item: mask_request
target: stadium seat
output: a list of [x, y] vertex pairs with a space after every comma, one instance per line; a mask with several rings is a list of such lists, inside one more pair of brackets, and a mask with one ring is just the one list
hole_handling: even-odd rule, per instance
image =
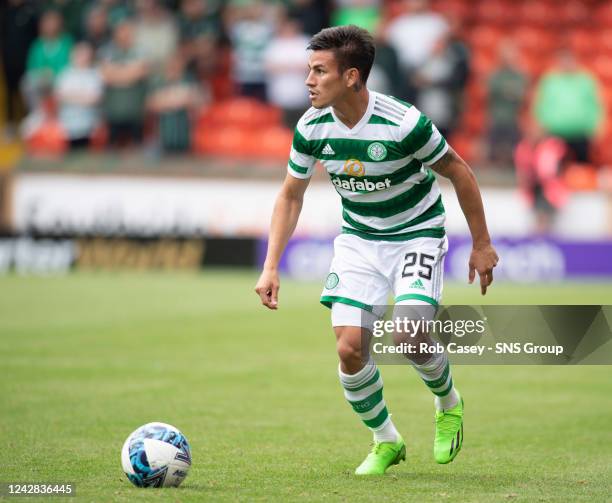
[[468, 32], [468, 41], [474, 50], [479, 51], [485, 51], [495, 53], [497, 52], [500, 43], [507, 35], [507, 31], [494, 26], [486, 25], [478, 25], [473, 29]]
[[284, 127], [277, 126], [277, 127], [268, 128], [260, 131], [254, 135], [251, 143], [253, 146], [253, 156], [261, 158], [271, 158], [286, 161], [289, 155], [293, 136], [292, 131]]
[[566, 168], [563, 175], [564, 182], [567, 187], [575, 191], [592, 191], [597, 190], [598, 186], [597, 171], [591, 164], [573, 163]]
[[540, 27], [526, 26], [520, 26], [513, 32], [513, 39], [517, 41], [518, 45], [523, 52], [527, 52], [531, 54], [547, 54], [553, 51], [558, 45], [558, 39], [556, 33]]
[[26, 148], [29, 154], [33, 156], [61, 156], [67, 149], [67, 139], [64, 131], [60, 123], [55, 120], [47, 120], [30, 136], [26, 140]]
[[595, 8], [595, 12], [592, 14], [592, 18], [596, 20], [599, 25], [606, 28], [612, 28], [612, 3], [608, 1], [603, 1], [599, 6]]
[[584, 2], [579, 0], [570, 0], [572, 1], [562, 2], [557, 6], [557, 16], [562, 23], [569, 26], [574, 25], [574, 26], [588, 21], [592, 14], [591, 8]]
[[573, 29], [568, 35], [568, 40], [570, 48], [574, 51], [579, 58], [594, 55], [597, 51], [597, 39], [596, 37], [597, 33], [587, 29]]
[[234, 157], [248, 157], [251, 153], [249, 149], [244, 147], [248, 146], [249, 134], [248, 130], [237, 127], [224, 127], [209, 129], [205, 127], [197, 127], [193, 137], [193, 144], [194, 152], [198, 154], [216, 155]]
[[241, 97], [237, 97], [232, 99], [217, 103], [202, 110], [197, 121], [199, 125], [206, 125], [211, 128], [220, 127], [233, 126], [257, 129], [263, 127], [278, 125], [281, 119], [281, 112], [276, 108], [259, 102], [253, 99]]
[[608, 86], [612, 85], [612, 55], [599, 55], [591, 59], [587, 64], [588, 68], [592, 70], [595, 74], [601, 81], [604, 86]]
[[[506, 24], [514, 18], [516, 9], [513, 3], [503, 0], [491, 0], [489, 1], [482, 1], [478, 3], [474, 10], [475, 10], [476, 16], [479, 22], [486, 23]], [[465, 2], [466, 5], [469, 2]]]
[[90, 142], [90, 146], [91, 150], [98, 151], [103, 150], [106, 146], [108, 142], [108, 129], [105, 124], [99, 124], [94, 130], [91, 135]]
[[559, 4], [541, 0], [533, 1], [529, 1], [522, 2], [514, 9], [513, 16], [518, 16], [521, 24], [524, 25], [536, 25], [550, 29], [551, 25], [555, 25], [559, 23], [560, 20], [557, 14], [559, 8]]

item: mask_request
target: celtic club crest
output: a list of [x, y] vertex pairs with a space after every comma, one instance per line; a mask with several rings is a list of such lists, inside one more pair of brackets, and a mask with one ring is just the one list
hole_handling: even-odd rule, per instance
[[380, 161], [384, 159], [387, 155], [387, 149], [381, 142], [375, 142], [370, 144], [367, 150], [368, 155], [372, 160], [376, 161]]

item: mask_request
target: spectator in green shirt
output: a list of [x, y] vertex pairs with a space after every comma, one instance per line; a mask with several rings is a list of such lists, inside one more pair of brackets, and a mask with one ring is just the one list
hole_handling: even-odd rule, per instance
[[73, 44], [72, 38], [63, 32], [62, 19], [58, 12], [50, 10], [42, 16], [39, 25], [39, 36], [33, 43], [28, 52], [26, 71], [24, 78], [23, 90], [30, 110], [36, 109], [40, 103], [42, 97], [50, 93], [56, 78], [68, 65]]
[[595, 76], [579, 67], [573, 54], [567, 48], [559, 51], [557, 68], [544, 75], [537, 86], [534, 107], [535, 117], [539, 123], [547, 132], [564, 140], [575, 161], [588, 163], [590, 142], [597, 132], [603, 118], [603, 108], [598, 89], [598, 82]]
[[102, 108], [109, 130], [109, 146], [122, 146], [128, 143], [141, 143], [143, 136], [143, 129], [146, 83], [149, 71], [143, 55], [134, 47], [134, 28], [132, 23], [126, 20], [119, 23], [115, 28], [113, 35], [113, 42], [106, 48], [101, 57], [102, 62], [101, 69], [105, 90]]

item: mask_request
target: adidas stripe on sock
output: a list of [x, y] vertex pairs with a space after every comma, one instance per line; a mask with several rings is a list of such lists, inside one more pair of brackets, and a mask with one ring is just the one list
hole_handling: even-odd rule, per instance
[[446, 353], [436, 353], [425, 363], [420, 365], [413, 362], [413, 366], [430, 390], [436, 397], [436, 407], [438, 410], [449, 409], [457, 405], [459, 397], [454, 387], [450, 366]]
[[344, 394], [346, 399], [363, 422], [373, 433], [376, 442], [396, 442], [399, 435], [389, 415], [383, 396], [383, 382], [378, 369], [373, 363], [369, 363], [356, 374], [345, 374], [339, 369], [340, 381], [344, 389]]

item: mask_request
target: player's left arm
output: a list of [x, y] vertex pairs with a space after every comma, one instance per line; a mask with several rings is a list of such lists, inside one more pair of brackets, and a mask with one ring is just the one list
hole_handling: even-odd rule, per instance
[[466, 219], [472, 238], [473, 245], [469, 263], [469, 282], [472, 283], [475, 277], [475, 272], [479, 273], [482, 296], [486, 294], [487, 288], [493, 282], [493, 269], [499, 261], [498, 256], [492, 245], [487, 227], [481, 195], [476, 179], [471, 169], [465, 161], [449, 146], [446, 153], [430, 167], [439, 174], [449, 179], [453, 185], [459, 202]]

